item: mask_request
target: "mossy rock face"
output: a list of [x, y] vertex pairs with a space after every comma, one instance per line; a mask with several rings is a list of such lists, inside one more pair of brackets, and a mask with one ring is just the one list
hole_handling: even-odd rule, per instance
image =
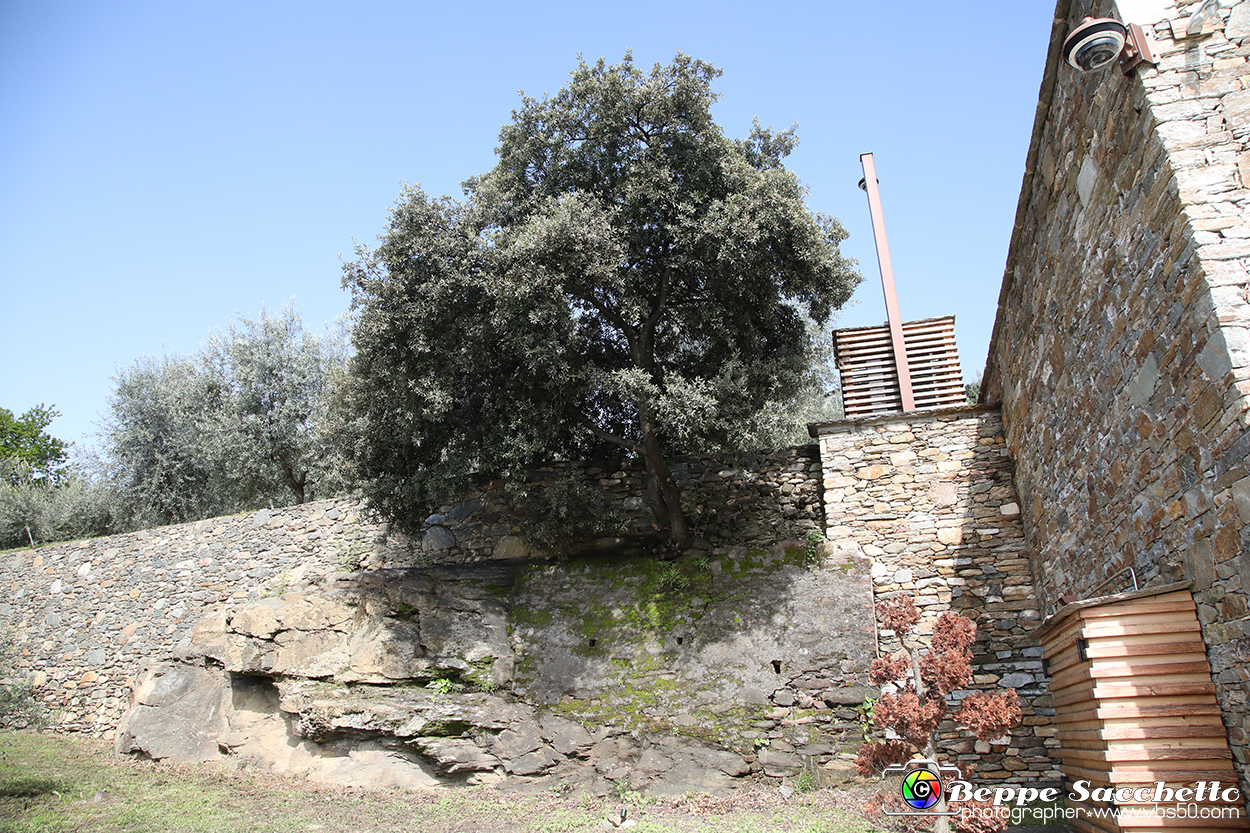
[[798, 544], [765, 550], [740, 548], [670, 563], [648, 558], [587, 559], [529, 568], [516, 577], [510, 620], [515, 666], [513, 690], [521, 698], [592, 725], [689, 736], [725, 747], [750, 750], [753, 742], [742, 734], [778, 706], [773, 695], [822, 680], [833, 686], [860, 679], [868, 666], [872, 642], [871, 608], [862, 571], [822, 562], [807, 545]]
[[[675, 562], [619, 555], [544, 564], [486, 564], [365, 572], [273, 598], [246, 601], [197, 627], [198, 639], [181, 662], [139, 687], [139, 706], [127, 728], [127, 748], [160, 753], [171, 730], [195, 739], [215, 715], [226, 720], [192, 754], [255, 759], [317, 773], [329, 761], [348, 768], [358, 753], [383, 759], [395, 783], [483, 783], [506, 776], [621, 782], [662, 795], [727, 788], [742, 775], [790, 773], [800, 766], [832, 763], [860, 730], [860, 711], [843, 705], [846, 687], [864, 678], [873, 646], [870, 583], [865, 567], [799, 542], [767, 549], [695, 550]], [[370, 784], [382, 763], [373, 762], [355, 776]]]

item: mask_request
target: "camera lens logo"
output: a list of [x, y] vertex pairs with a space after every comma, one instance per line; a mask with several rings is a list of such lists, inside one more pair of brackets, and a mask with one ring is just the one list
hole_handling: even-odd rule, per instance
[[903, 780], [901, 787], [901, 795], [907, 805], [916, 810], [926, 810], [936, 805], [941, 798], [942, 790], [942, 785], [938, 776], [934, 773], [924, 769], [911, 771]]

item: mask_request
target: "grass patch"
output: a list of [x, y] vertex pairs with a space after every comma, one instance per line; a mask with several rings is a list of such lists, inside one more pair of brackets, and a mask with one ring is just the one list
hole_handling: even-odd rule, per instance
[[[621, 794], [602, 798], [534, 787], [520, 793], [480, 786], [421, 791], [388, 791], [326, 786], [268, 774], [220, 770], [216, 765], [170, 766], [117, 756], [107, 742], [80, 737], [23, 731], [0, 734], [0, 833], [398, 833], [461, 833], [505, 830], [517, 833], [576, 833], [601, 829], [602, 819], [622, 804]], [[781, 803], [773, 789], [734, 804], [704, 797], [631, 803], [629, 816], [639, 821], [634, 833], [867, 833], [874, 828], [846, 808], [858, 805], [834, 791], [819, 791]]]
[[20, 776], [7, 779], [0, 783], [0, 799], [6, 799], [10, 798], [21, 799], [33, 798], [49, 794], [57, 794], [70, 791], [72, 787], [68, 782], [47, 778]]

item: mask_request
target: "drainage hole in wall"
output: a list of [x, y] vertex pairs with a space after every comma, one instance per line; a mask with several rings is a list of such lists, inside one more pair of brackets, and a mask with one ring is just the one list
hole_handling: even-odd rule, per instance
[[781, 674], [783, 665], [781, 660], [773, 660], [771, 664], [773, 669], [774, 673]]
[[683, 637], [678, 636], [680, 637], [676, 637], [676, 641], [679, 646], [683, 644]]

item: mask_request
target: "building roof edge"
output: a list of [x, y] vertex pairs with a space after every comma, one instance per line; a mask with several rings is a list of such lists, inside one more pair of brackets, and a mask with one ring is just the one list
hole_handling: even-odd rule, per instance
[[1060, 55], [1067, 28], [1067, 22], [1073, 0], [1057, 0], [1052, 26], [1048, 53], [1040, 89], [1036, 113], [1025, 164], [1025, 168], [1006, 260], [995, 319], [987, 352], [987, 358], [980, 389], [979, 401], [984, 404], [989, 401], [987, 396], [996, 381], [996, 364], [994, 360], [994, 349], [999, 336], [999, 329], [1012, 280], [1019, 237], [1023, 228], [1032, 190], [1032, 184], [1040, 150], [1041, 138], [1049, 113], [1060, 62]]

